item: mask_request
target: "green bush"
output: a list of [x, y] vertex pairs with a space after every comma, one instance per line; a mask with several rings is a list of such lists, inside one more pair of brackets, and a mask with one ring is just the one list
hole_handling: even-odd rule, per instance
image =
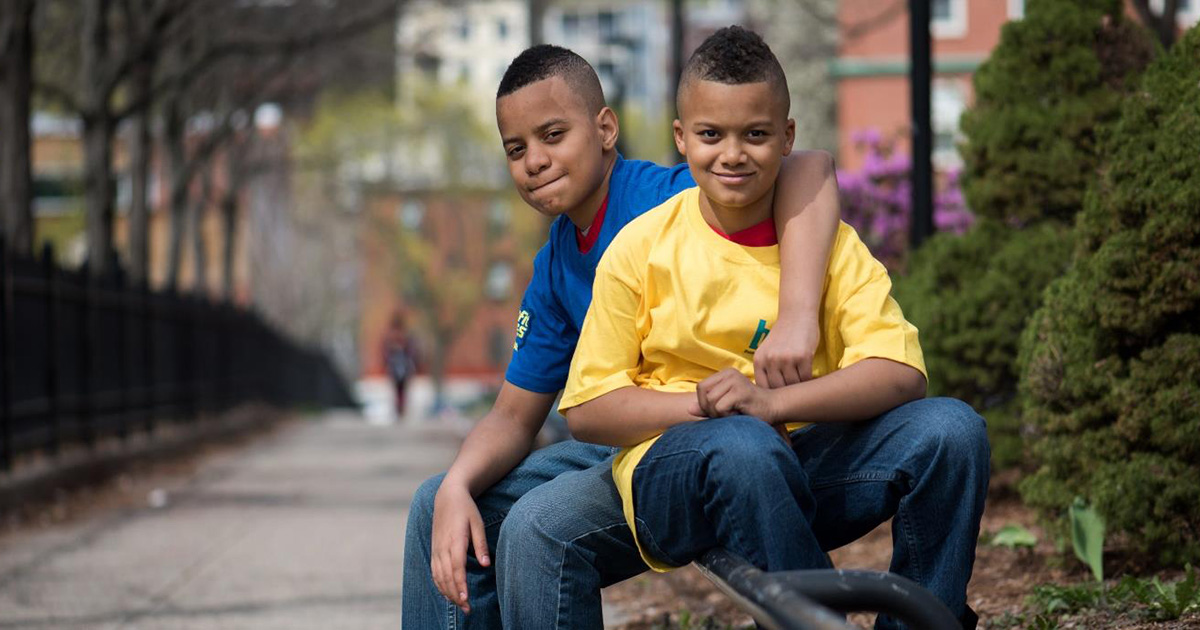
[[1023, 335], [1020, 357], [1023, 390], [1029, 395], [1024, 417], [1038, 430], [1033, 447], [1040, 468], [1020, 486], [1025, 500], [1054, 518], [1078, 494], [1088, 499], [1106, 519], [1110, 532], [1122, 534], [1130, 547], [1169, 563], [1200, 559], [1200, 366], [1200, 86], [1200, 30], [1192, 29], [1172, 50], [1149, 68], [1137, 92], [1125, 100], [1120, 119], [1104, 137], [1106, 161], [1078, 219], [1074, 267], [1047, 289], [1044, 305], [1035, 313]]
[[1070, 223], [1082, 205], [1083, 195], [1098, 166], [1097, 130], [1117, 117], [1124, 96], [1153, 55], [1154, 43], [1142, 28], [1124, 18], [1120, 0], [1049, 0], [1029, 3], [1024, 19], [1004, 25], [998, 46], [974, 76], [976, 102], [960, 122], [968, 142], [961, 148], [965, 164], [964, 189], [969, 207], [977, 215], [1019, 226], [1046, 218]]
[[1019, 413], [1010, 402], [1016, 396], [1019, 377], [1016, 365], [1019, 332], [1040, 303], [1040, 294], [1047, 284], [1065, 271], [1071, 254], [1070, 231], [1051, 222], [1018, 231], [993, 221], [982, 221], [961, 237], [943, 233], [929, 240], [910, 260], [908, 276], [896, 279], [895, 294], [908, 319], [918, 327], [930, 377], [929, 394], [956, 397], [983, 411], [988, 421], [994, 461], [1002, 468], [1020, 461]]
[[961, 398], [980, 410], [988, 420], [994, 465], [1004, 468], [1022, 461], [1021, 418], [1016, 360], [1018, 339], [1029, 317], [1040, 304], [1044, 288], [1066, 270], [1071, 254], [1070, 226], [1083, 201], [1088, 182], [1096, 176], [1100, 155], [1096, 143], [1100, 127], [1117, 119], [1120, 104], [1155, 51], [1153, 41], [1140, 27], [1124, 19], [1119, 0], [1049, 0], [1029, 3], [1025, 18], [1005, 25], [999, 45], [974, 76], [976, 103], [960, 122], [968, 141], [962, 146], [964, 191], [971, 211], [983, 221], [961, 239], [946, 234], [934, 238], [913, 256], [908, 276], [896, 279], [896, 293], [908, 316], [919, 329], [930, 373], [930, 393]]

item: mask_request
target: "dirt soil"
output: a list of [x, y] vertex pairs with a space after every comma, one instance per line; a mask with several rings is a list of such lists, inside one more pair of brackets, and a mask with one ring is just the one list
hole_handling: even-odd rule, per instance
[[[981, 532], [986, 536], [1010, 524], [1022, 525], [1037, 535], [1040, 544], [1034, 549], [1010, 549], [982, 544], [978, 546], [973, 576], [968, 588], [968, 602], [980, 616], [979, 628], [1009, 628], [1026, 627], [1012, 621], [1012, 617], [1024, 611], [1024, 601], [1035, 585], [1050, 583], [1064, 585], [1081, 583], [1090, 579], [1090, 573], [1081, 563], [1057, 553], [1049, 537], [1038, 524], [1034, 513], [1019, 502], [1010, 479], [994, 479], [982, 522]], [[619, 618], [618, 624], [605, 627], [617, 630], [652, 630], [689, 627], [696, 628], [753, 627], [752, 619], [733, 604], [693, 567], [689, 566], [667, 574], [645, 574], [605, 590], [605, 600], [609, 616]], [[890, 523], [885, 523], [863, 538], [830, 554], [836, 567], [851, 569], [887, 570], [892, 546]], [[1085, 613], [1063, 619], [1058, 627], [1076, 629], [1169, 630], [1200, 629], [1200, 613], [1192, 613], [1170, 622], [1148, 622], [1135, 616]], [[848, 619], [852, 624], [865, 628], [873, 627], [874, 615], [854, 614]], [[1163, 580], [1179, 578], [1178, 571], [1158, 574]], [[716, 625], [704, 626], [697, 621], [712, 618]]]

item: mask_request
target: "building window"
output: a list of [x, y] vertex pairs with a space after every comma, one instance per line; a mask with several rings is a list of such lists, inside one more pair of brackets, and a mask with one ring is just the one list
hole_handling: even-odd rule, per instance
[[500, 234], [506, 231], [509, 227], [511, 218], [510, 213], [510, 207], [508, 203], [499, 199], [495, 199], [490, 205], [488, 213], [488, 224], [490, 229], [496, 234]]
[[1024, 18], [1025, 0], [1008, 0], [1008, 18], [1011, 20], [1018, 20]]
[[503, 301], [510, 297], [513, 283], [513, 273], [512, 266], [506, 261], [496, 261], [489, 269], [485, 280], [484, 293], [490, 300]]
[[603, 11], [598, 14], [599, 33], [602, 41], [609, 42], [616, 38], [616, 16], [610, 11]]
[[962, 138], [959, 127], [959, 120], [966, 107], [966, 91], [962, 82], [956, 79], [934, 80], [931, 97], [933, 140], [933, 161], [938, 170], [956, 169], [963, 165], [957, 146]]
[[497, 30], [497, 36], [500, 41], [505, 41], [508, 36], [508, 24], [506, 20], [502, 18], [498, 19], [496, 24]]
[[931, 33], [936, 38], [948, 39], [965, 37], [967, 31], [967, 0], [931, 0]]
[[397, 217], [401, 225], [406, 229], [412, 231], [420, 230], [425, 213], [425, 205], [419, 200], [408, 200], [403, 202], [398, 210]]
[[564, 38], [570, 39], [574, 39], [578, 37], [580, 25], [580, 17], [576, 14], [564, 14], [562, 18], [562, 28]]
[[471, 30], [471, 25], [469, 20], [465, 17], [460, 19], [457, 27], [459, 39], [465, 41], [470, 38]]

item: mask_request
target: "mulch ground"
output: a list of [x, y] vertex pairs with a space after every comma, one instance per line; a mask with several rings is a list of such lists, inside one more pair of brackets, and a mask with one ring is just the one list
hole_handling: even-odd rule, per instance
[[[980, 530], [992, 534], [1008, 524], [1021, 524], [1037, 535], [1040, 543], [1034, 549], [1010, 549], [982, 544], [978, 547], [972, 580], [968, 589], [968, 601], [980, 616], [980, 628], [1021, 628], [1029, 625], [1014, 622], [1014, 618], [1025, 610], [1025, 600], [1036, 585], [1050, 583], [1063, 585], [1084, 583], [1091, 578], [1088, 570], [1071, 556], [1057, 552], [1050, 538], [1038, 524], [1034, 512], [1020, 503], [1009, 479], [994, 480]], [[610, 617], [618, 617], [618, 624], [606, 626], [616, 630], [657, 630], [661, 628], [752, 628], [752, 619], [734, 605], [694, 568], [690, 566], [667, 574], [646, 574], [606, 589], [605, 598]], [[1200, 629], [1200, 613], [1192, 613], [1170, 622], [1146, 622], [1143, 615], [1108, 613], [1083, 613], [1062, 619], [1058, 627], [1076, 629], [1169, 630]], [[886, 523], [861, 539], [830, 554], [838, 568], [887, 570], [892, 546], [890, 523]], [[854, 614], [848, 619], [852, 624], [866, 628], [872, 627], [874, 615]], [[1179, 578], [1179, 571], [1159, 573], [1163, 580]]]

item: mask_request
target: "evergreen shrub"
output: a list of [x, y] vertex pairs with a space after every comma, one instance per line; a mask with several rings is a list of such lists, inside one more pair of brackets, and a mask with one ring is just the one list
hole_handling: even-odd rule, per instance
[[1041, 290], [1065, 271], [1071, 255], [1070, 231], [1052, 221], [1018, 231], [994, 221], [982, 221], [961, 237], [950, 234], [939, 234], [928, 241], [909, 261], [910, 274], [895, 283], [895, 295], [907, 318], [918, 326], [929, 373], [929, 391], [931, 395], [956, 397], [987, 413], [994, 463], [1001, 468], [1020, 463], [1022, 443], [1018, 434], [1019, 411], [1010, 404], [1016, 394], [1019, 377], [1016, 367], [1019, 333], [1040, 302]]
[[1155, 43], [1142, 28], [1123, 17], [1120, 0], [1045, 0], [1028, 4], [1024, 18], [1004, 25], [999, 44], [974, 77], [975, 103], [960, 122], [967, 142], [960, 148], [964, 159], [963, 186], [969, 208], [982, 222], [958, 241], [952, 236], [937, 236], [916, 253], [908, 276], [896, 279], [896, 293], [910, 320], [918, 327], [931, 376], [930, 394], [955, 396], [972, 404], [987, 418], [995, 465], [1002, 468], [1021, 462], [1021, 406], [1018, 397], [1017, 343], [1047, 284], [1066, 270], [1071, 250], [1070, 225], [1082, 205], [1088, 182], [1096, 177], [1101, 159], [1096, 140], [1102, 127], [1118, 119], [1121, 102], [1136, 85], [1136, 77], [1153, 56]]
[[1144, 30], [1124, 17], [1120, 0], [1047, 0], [1029, 3], [1024, 18], [1004, 25], [998, 45], [974, 76], [975, 105], [962, 116], [961, 127], [968, 140], [961, 150], [965, 165], [963, 186], [968, 205], [977, 216], [992, 218], [1017, 226], [1050, 218], [1069, 224], [1082, 205], [1084, 193], [1099, 164], [1097, 130], [1117, 117], [1121, 102], [1153, 55], [1154, 43]]
[[1092, 502], [1114, 531], [1134, 550], [1171, 564], [1200, 560], [1200, 30], [1194, 28], [1148, 70], [1137, 91], [1125, 101], [1120, 119], [1105, 136], [1105, 165], [1088, 195], [1077, 225], [1077, 249], [1072, 270], [1049, 286], [1043, 306], [1035, 313], [1023, 335], [1020, 357], [1023, 390], [1029, 395], [1024, 416], [1038, 432], [1032, 446], [1040, 467], [1020, 485], [1024, 499], [1054, 518], [1077, 494]]

